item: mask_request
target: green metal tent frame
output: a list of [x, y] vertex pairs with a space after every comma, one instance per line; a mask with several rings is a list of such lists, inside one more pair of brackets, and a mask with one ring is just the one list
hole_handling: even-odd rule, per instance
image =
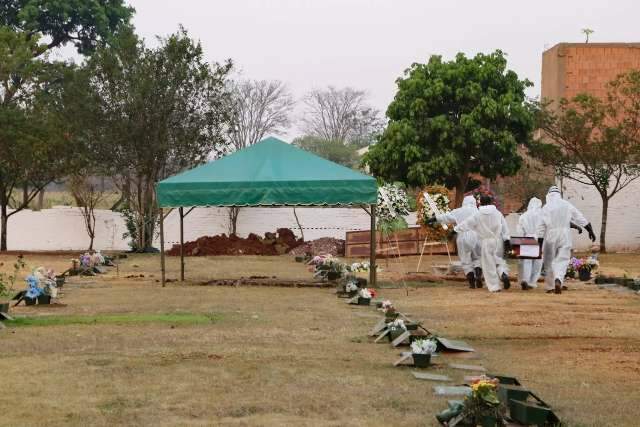
[[[373, 287], [376, 282], [376, 233], [376, 217], [377, 185], [374, 178], [337, 164], [300, 149], [276, 138], [267, 138], [252, 146], [217, 160], [168, 178], [156, 184], [156, 192], [160, 215], [161, 272], [163, 287], [165, 283], [164, 220], [164, 208], [179, 208], [180, 232], [181, 279], [184, 282], [184, 218], [196, 207], [238, 207], [293, 206], [361, 207], [371, 216], [370, 282]], [[191, 208], [185, 214], [184, 207]]]

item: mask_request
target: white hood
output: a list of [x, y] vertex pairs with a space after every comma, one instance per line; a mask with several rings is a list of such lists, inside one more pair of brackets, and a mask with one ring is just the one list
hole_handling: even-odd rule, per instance
[[551, 192], [546, 195], [546, 203], [548, 204], [552, 204], [557, 201], [560, 200], [562, 200], [560, 193], [556, 192]]
[[490, 215], [497, 211], [497, 209], [495, 205], [486, 205], [484, 206], [480, 206], [479, 211], [482, 214], [486, 215]]
[[477, 208], [477, 204], [476, 199], [472, 196], [465, 196], [462, 203], [462, 207], [470, 207]]
[[542, 205], [542, 201], [539, 199], [535, 197], [534, 197], [529, 201], [527, 211], [530, 212], [534, 212], [541, 209]]

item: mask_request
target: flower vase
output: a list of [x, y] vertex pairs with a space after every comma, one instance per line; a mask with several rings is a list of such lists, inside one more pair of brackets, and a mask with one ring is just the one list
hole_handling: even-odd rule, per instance
[[37, 299], [35, 298], [24, 297], [25, 305], [30, 306], [35, 305], [37, 301]]
[[393, 341], [405, 332], [405, 330], [401, 328], [393, 328], [395, 329], [391, 329], [388, 335], [387, 334], [390, 343], [391, 342]]
[[49, 295], [42, 294], [37, 297], [38, 304], [43, 304], [45, 305], [50, 304], [51, 300], [51, 296]]
[[494, 416], [490, 416], [486, 415], [481, 417], [479, 421], [479, 425], [483, 427], [494, 427], [498, 426], [498, 422], [496, 417]]
[[0, 313], [7, 313], [9, 312], [10, 304], [9, 302], [5, 303], [0, 303]]
[[327, 275], [327, 279], [330, 281], [334, 281], [338, 279], [339, 279], [341, 274], [338, 272], [332, 271], [328, 271]]
[[367, 298], [359, 297], [358, 300], [358, 305], [370, 305], [371, 299], [372, 298]]
[[421, 354], [413, 353], [412, 355], [414, 363], [414, 366], [418, 368], [425, 368], [429, 366], [431, 358], [431, 354]]
[[580, 281], [587, 281], [591, 279], [591, 272], [590, 270], [582, 269], [578, 271]]

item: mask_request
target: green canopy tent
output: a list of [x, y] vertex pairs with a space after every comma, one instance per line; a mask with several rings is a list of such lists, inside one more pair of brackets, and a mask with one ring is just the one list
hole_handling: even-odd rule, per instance
[[[164, 220], [163, 208], [178, 208], [180, 220], [181, 280], [184, 280], [183, 226], [184, 218], [191, 210], [184, 214], [184, 207], [249, 207], [272, 206], [324, 206], [335, 207], [350, 206], [363, 208], [371, 215], [370, 283], [375, 285], [375, 208], [377, 200], [377, 185], [374, 178], [329, 161], [275, 138], [267, 138], [256, 144], [215, 161], [210, 162], [166, 179], [158, 183], [156, 189], [158, 204], [161, 210], [160, 215]], [[164, 227], [161, 219], [160, 227], [162, 284], [165, 282]]]

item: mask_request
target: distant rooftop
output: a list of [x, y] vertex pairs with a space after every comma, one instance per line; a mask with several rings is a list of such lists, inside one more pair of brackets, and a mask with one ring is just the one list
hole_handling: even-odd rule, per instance
[[640, 42], [606, 42], [598, 43], [594, 42], [584, 43], [573, 43], [561, 42], [544, 51], [549, 51], [557, 48], [564, 47], [571, 47], [594, 48], [615, 48], [613, 47], [622, 48], [640, 48]]

